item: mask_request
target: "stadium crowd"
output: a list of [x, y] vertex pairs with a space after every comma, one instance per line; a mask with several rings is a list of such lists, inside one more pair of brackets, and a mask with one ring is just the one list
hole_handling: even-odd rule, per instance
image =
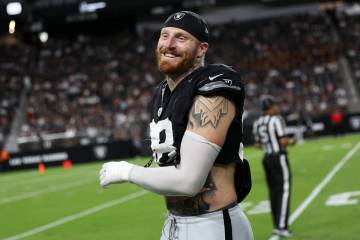
[[19, 103], [20, 95], [23, 88], [23, 84], [26, 73], [25, 71], [28, 58], [27, 59], [29, 49], [27, 47], [19, 45], [15, 43], [0, 44], [0, 50], [1, 54], [0, 55], [0, 148], [4, 144], [5, 136], [9, 133], [12, 121]]
[[[247, 95], [246, 110], [257, 109], [260, 94], [269, 94], [277, 97], [281, 104], [279, 109], [286, 115], [296, 112], [303, 111], [311, 117], [317, 117], [329, 113], [333, 106], [345, 106], [347, 102], [342, 80], [339, 73], [338, 59], [339, 55], [338, 44], [333, 36], [333, 28], [330, 21], [326, 15], [313, 15], [305, 14], [238, 24], [229, 24], [215, 28], [215, 38], [216, 50], [212, 52], [213, 58], [226, 56], [225, 59], [241, 73], [246, 83], [247, 89]], [[239, 48], [230, 49], [233, 42], [239, 42]]]
[[[76, 39], [52, 38], [38, 50], [38, 59], [32, 78], [32, 90], [28, 100], [27, 116], [21, 130], [21, 136], [28, 136], [73, 131], [76, 135], [94, 139], [99, 136], [104, 136], [110, 139], [132, 139], [139, 147], [147, 136], [148, 123], [150, 118], [148, 108], [154, 88], [162, 79], [157, 69], [154, 52], [157, 35], [149, 29], [140, 34], [136, 34], [126, 31], [108, 36], [89, 36], [79, 35]], [[260, 95], [265, 94], [275, 95], [279, 98], [281, 111], [290, 117], [296, 111], [314, 118], [329, 113], [336, 107], [346, 108], [347, 99], [339, 69], [340, 43], [334, 38], [335, 28], [326, 14], [313, 15], [301, 14], [248, 22], [234, 22], [217, 26], [212, 26], [210, 43], [212, 46], [206, 59], [208, 63], [223, 62], [234, 67], [243, 76], [247, 89], [246, 111], [251, 112], [257, 109]], [[22, 68], [25, 61], [16, 51], [11, 53], [11, 58], [22, 63], [14, 64], [8, 61], [0, 67], [9, 69], [7, 73], [0, 73], [1, 85], [18, 92], [21, 85]], [[12, 114], [5, 105], [16, 106], [17, 95], [1, 88], [0, 125], [1, 129], [7, 126]], [[17, 72], [14, 76], [11, 71]]]
[[26, 123], [23, 127], [22, 136], [32, 136], [34, 132], [49, 133], [56, 133], [68, 131], [75, 131], [76, 135], [94, 139], [100, 136], [117, 139], [132, 139], [139, 143], [143, 137], [143, 130], [149, 118], [148, 104], [151, 100], [153, 86], [157, 83], [156, 76], [158, 74], [154, 64], [153, 54], [150, 52], [152, 41], [142, 41], [133, 34], [125, 32], [109, 37], [92, 37], [80, 36], [75, 40], [63, 39], [51, 40], [44, 45], [40, 51], [36, 72], [33, 78], [33, 90], [30, 97]]
[[340, 30], [341, 37], [343, 41], [343, 49], [352, 69], [353, 76], [357, 84], [357, 89], [360, 90], [360, 44], [359, 40], [360, 34], [360, 15], [353, 15], [351, 16], [343, 14], [339, 14], [338, 17], [339, 19], [338, 26]]

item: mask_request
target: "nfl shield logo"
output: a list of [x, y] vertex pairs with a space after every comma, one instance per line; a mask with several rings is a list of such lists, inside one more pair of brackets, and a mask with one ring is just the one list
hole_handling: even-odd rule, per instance
[[94, 152], [95, 157], [98, 159], [104, 159], [106, 157], [107, 153], [107, 147], [103, 145], [97, 145], [99, 146], [95, 146], [93, 150]]
[[174, 20], [178, 20], [182, 19], [185, 15], [185, 13], [181, 12], [179, 12], [174, 15]]

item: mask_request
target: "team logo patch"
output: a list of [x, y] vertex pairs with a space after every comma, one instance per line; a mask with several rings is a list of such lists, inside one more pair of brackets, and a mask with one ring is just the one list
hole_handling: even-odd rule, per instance
[[230, 79], [223, 79], [224, 82], [230, 86], [232, 85], [232, 80]]
[[178, 20], [182, 19], [185, 15], [185, 13], [181, 12], [179, 12], [174, 15], [174, 20], [178, 21]]

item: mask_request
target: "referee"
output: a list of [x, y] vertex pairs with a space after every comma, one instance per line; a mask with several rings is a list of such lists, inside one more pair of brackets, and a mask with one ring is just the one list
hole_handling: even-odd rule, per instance
[[285, 124], [283, 118], [278, 114], [279, 112], [278, 107], [273, 97], [269, 96], [265, 96], [261, 98], [261, 107], [263, 111], [263, 115], [254, 122], [253, 129], [255, 140], [255, 145], [258, 149], [262, 147], [264, 152], [263, 165], [269, 190], [272, 218], [274, 227], [273, 234], [283, 237], [292, 237], [292, 233], [288, 229], [288, 224], [290, 204], [291, 182], [291, 173], [286, 150], [286, 146], [290, 144], [294, 144], [295, 140], [286, 136], [285, 131]]

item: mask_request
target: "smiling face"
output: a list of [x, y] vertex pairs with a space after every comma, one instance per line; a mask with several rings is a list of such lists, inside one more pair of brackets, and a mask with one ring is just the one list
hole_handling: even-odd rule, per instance
[[158, 43], [156, 52], [158, 67], [161, 72], [167, 75], [178, 76], [190, 70], [196, 64], [196, 60], [202, 57], [205, 53], [208, 47], [208, 43], [202, 43], [189, 33], [181, 29], [173, 27], [166, 27], [161, 30], [160, 37]]

